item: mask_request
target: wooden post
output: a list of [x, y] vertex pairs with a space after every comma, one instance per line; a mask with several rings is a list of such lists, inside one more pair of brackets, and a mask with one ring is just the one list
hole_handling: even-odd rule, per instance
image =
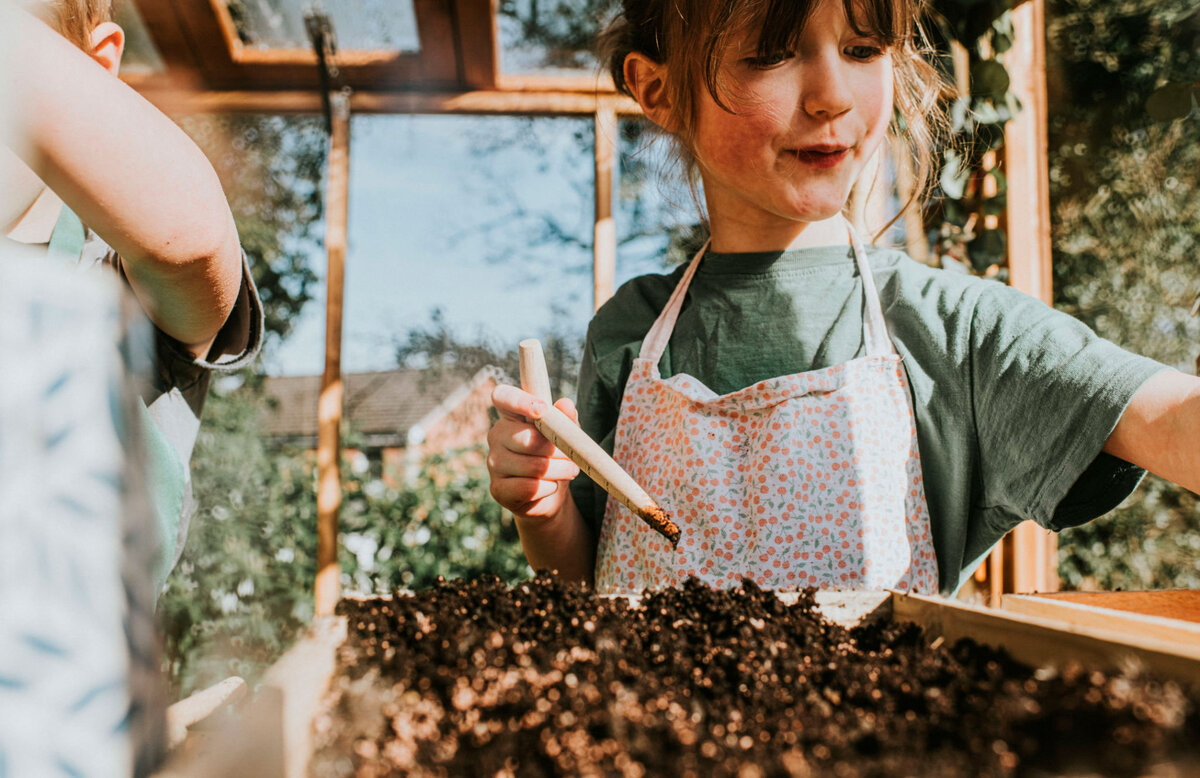
[[988, 604], [993, 607], [1000, 607], [1002, 595], [1005, 591], [1006, 580], [1011, 580], [1011, 576], [1005, 576], [1005, 552], [1007, 543], [1003, 540], [993, 548], [987, 560], [987, 573], [986, 577]]
[[616, 234], [612, 211], [613, 185], [613, 161], [618, 129], [616, 113], [611, 106], [600, 106], [594, 114], [595, 193], [594, 256], [594, 310], [598, 308], [613, 295], [615, 281], [616, 247]]
[[341, 366], [342, 322], [345, 254], [347, 242], [350, 124], [349, 96], [338, 92], [331, 99], [332, 125], [326, 198], [326, 232], [325, 241], [328, 257], [326, 285], [326, 328], [325, 363], [318, 409], [318, 449], [317, 454], [318, 484], [317, 503], [318, 525], [317, 572], [315, 588], [315, 612], [317, 616], [331, 615], [340, 596], [337, 538], [337, 527], [341, 496], [340, 469], [340, 431], [343, 392]]
[[1009, 264], [1011, 285], [1049, 304], [1053, 303], [1048, 158], [1046, 71], [1044, 31], [1044, 0], [1027, 0], [1012, 10], [1015, 31], [1013, 48], [1005, 54], [1005, 64], [1011, 76], [1011, 88], [1022, 103], [1023, 109], [1005, 128], [1006, 171], [1008, 183], [1007, 220], [1010, 227], [1009, 242]]
[[[1006, 169], [1008, 184], [1007, 211], [1010, 284], [1050, 305], [1053, 301], [1048, 160], [1046, 68], [1044, 0], [1027, 0], [1012, 10], [1015, 31], [1013, 48], [1005, 54], [1005, 64], [1012, 78], [1012, 88], [1024, 108], [1007, 126], [1005, 132]], [[1028, 521], [1019, 526], [1003, 541], [1006, 551], [1006, 592], [1052, 591], [1058, 589], [1056, 536]]]

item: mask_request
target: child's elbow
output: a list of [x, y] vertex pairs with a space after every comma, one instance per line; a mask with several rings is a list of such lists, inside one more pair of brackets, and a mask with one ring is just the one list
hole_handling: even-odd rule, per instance
[[242, 284], [243, 256], [238, 234], [231, 216], [227, 228], [214, 237], [203, 260], [210, 278], [214, 281], [214, 294], [222, 323], [232, 310], [236, 301]]
[[219, 283], [233, 278], [233, 291], [236, 295], [237, 281], [241, 276], [242, 252], [236, 225], [227, 205], [223, 202], [214, 206], [211, 213], [197, 222], [187, 236], [181, 236], [185, 242], [179, 250], [164, 252], [169, 256], [174, 256], [181, 266], [187, 266], [186, 274], [192, 275], [197, 270]]

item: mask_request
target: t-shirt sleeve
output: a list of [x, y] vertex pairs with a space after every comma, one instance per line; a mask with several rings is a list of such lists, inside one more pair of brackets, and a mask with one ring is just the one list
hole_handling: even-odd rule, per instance
[[[264, 314], [261, 301], [244, 250], [242, 256], [242, 277], [237, 300], [205, 357], [196, 357], [185, 345], [163, 332], [151, 322], [153, 342], [148, 344], [147, 362], [152, 366], [150, 384], [142, 394], [148, 408], [163, 394], [177, 390], [197, 420], [201, 414], [213, 371], [228, 372], [242, 368], [256, 358], [264, 338]], [[97, 264], [110, 267], [128, 284], [119, 255], [109, 248], [106, 254]]]
[[1101, 451], [1135, 392], [1165, 365], [1129, 352], [1098, 336], [1081, 322], [1007, 286], [988, 283], [983, 286], [970, 323], [972, 399], [979, 451], [982, 508], [996, 510], [1015, 519], [1028, 518], [1049, 529], [1057, 530], [1083, 523], [1112, 509], [1135, 489], [1145, 471]]
[[242, 278], [238, 296], [233, 308], [204, 358], [195, 357], [186, 347], [163, 333], [159, 333], [159, 345], [163, 358], [171, 361], [175, 367], [189, 366], [196, 370], [234, 371], [250, 363], [257, 355], [262, 345], [264, 325], [264, 314], [260, 297], [253, 279], [244, 251], [242, 257]]
[[[644, 337], [682, 274], [682, 267], [666, 275], [643, 275], [628, 281], [599, 309], [589, 325], [581, 361], [576, 401], [581, 428], [609, 454], [613, 453], [620, 407], [625, 384]], [[571, 494], [597, 543], [608, 495], [586, 475], [582, 474], [571, 483]]]
[[[613, 452], [616, 426], [619, 409], [619, 398], [613, 398], [611, 389], [605, 386], [598, 371], [592, 332], [590, 327], [581, 360], [576, 402], [581, 428], [610, 454]], [[570, 484], [571, 494], [585, 522], [590, 529], [594, 540], [598, 540], [607, 494], [590, 478], [582, 472]]]

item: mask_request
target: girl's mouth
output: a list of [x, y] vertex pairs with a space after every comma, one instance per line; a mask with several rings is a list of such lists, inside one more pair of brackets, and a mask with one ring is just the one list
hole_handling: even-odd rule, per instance
[[804, 149], [792, 149], [788, 151], [803, 164], [820, 169], [827, 169], [835, 167], [848, 158], [851, 148], [834, 148], [824, 149], [815, 147]]

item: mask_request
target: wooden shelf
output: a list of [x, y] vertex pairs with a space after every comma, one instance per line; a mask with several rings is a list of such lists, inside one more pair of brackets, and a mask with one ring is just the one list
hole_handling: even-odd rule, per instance
[[1073, 603], [1100, 608], [1184, 621], [1200, 624], [1200, 590], [1172, 590], [1100, 592], [1060, 592], [1035, 595], [1031, 599], [1047, 599], [1062, 603]]

